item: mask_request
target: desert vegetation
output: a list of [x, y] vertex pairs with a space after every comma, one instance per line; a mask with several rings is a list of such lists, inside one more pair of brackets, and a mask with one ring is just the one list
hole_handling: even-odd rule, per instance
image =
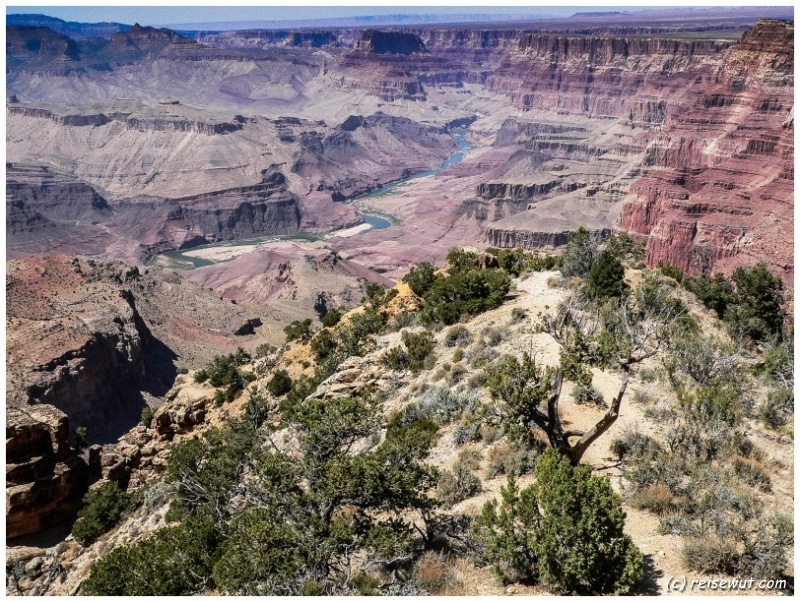
[[[530, 254], [454, 250], [441, 270], [423, 262], [411, 270], [405, 281], [422, 305], [392, 305], [398, 290], [371, 286], [357, 310], [343, 313], [315, 332], [295, 323], [289, 347], [304, 349], [312, 362], [300, 375], [278, 361], [252, 386], [242, 375], [249, 358], [241, 353], [219, 358], [195, 373], [195, 381], [225, 388], [238, 381], [249, 391], [241, 417], [173, 446], [164, 478], [173, 488], [166, 527], [135, 543], [119, 547], [93, 565], [84, 593], [156, 595], [215, 591], [228, 594], [410, 594], [463, 591], [464, 567], [491, 571], [500, 584], [543, 588], [552, 593], [623, 594], [641, 591], [646, 556], [626, 531], [626, 508], [650, 515], [655, 534], [680, 538], [680, 567], [702, 574], [786, 574], [792, 547], [790, 514], [767, 508], [775, 487], [769, 456], [752, 441], [753, 423], [781, 434], [792, 417], [793, 349], [785, 332], [764, 341], [762, 328], [744, 331], [725, 319], [710, 331], [698, 322], [717, 318], [668, 269], [640, 270], [640, 250], [628, 239], [613, 238], [601, 244], [578, 232], [557, 261]], [[572, 263], [572, 277], [556, 290], [563, 301], [534, 315], [519, 305], [504, 308], [512, 289], [541, 270]], [[75, 526], [87, 546], [129, 510], [113, 490], [87, 499], [86, 515]], [[381, 382], [354, 387], [348, 395], [325, 393], [345, 360], [349, 366], [381, 365]], [[755, 267], [756, 277], [737, 276], [725, 301], [735, 307], [734, 291], [771, 298], [776, 286]], [[657, 436], [631, 428], [615, 429], [619, 417], [633, 411], [659, 427]], [[552, 342], [555, 362], [519, 345], [519, 336]], [[617, 463], [615, 481], [592, 469], [605, 448]], [[392, 307], [413, 307], [399, 332], [392, 326], [400, 317]], [[584, 428], [567, 427], [579, 413], [594, 417]], [[442, 449], [453, 449], [450, 463], [433, 462]], [[595, 257], [591, 267], [578, 267], [584, 257]], [[659, 398], [646, 392], [657, 385]]]

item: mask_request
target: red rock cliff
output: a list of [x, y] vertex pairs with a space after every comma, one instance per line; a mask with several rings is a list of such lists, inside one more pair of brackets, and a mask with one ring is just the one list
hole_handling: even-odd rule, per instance
[[744, 34], [740, 43], [730, 49], [722, 65], [714, 72], [709, 85], [691, 86], [684, 104], [673, 109], [661, 132], [651, 141], [646, 154], [644, 176], [632, 185], [617, 226], [629, 232], [647, 237], [648, 264], [668, 262], [693, 273], [701, 272], [729, 274], [735, 267], [763, 261], [792, 289], [793, 269], [793, 24], [779, 21], [763, 21]]

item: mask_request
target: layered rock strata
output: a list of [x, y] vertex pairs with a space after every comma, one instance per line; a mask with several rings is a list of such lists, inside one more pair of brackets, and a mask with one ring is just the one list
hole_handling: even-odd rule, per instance
[[672, 114], [662, 130], [649, 144], [644, 165], [646, 172], [633, 186], [618, 223], [621, 228], [647, 238], [648, 264], [670, 263], [692, 273], [729, 273], [737, 266], [763, 261], [791, 287], [793, 276], [793, 181], [794, 177], [793, 128], [793, 26], [787, 22], [765, 21], [748, 31], [713, 73], [712, 85], [691, 87], [691, 100]]
[[36, 405], [22, 408], [10, 407], [6, 408], [6, 538], [10, 539], [39, 532], [75, 515], [80, 507], [80, 496], [85, 488], [86, 467], [73, 453], [69, 444], [69, 428], [67, 416], [59, 410], [49, 405]]

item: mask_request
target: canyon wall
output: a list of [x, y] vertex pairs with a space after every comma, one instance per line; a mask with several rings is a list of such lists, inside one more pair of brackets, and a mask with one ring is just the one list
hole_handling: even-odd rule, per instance
[[7, 261], [6, 369], [7, 538], [36, 533], [76, 514], [87, 480], [87, 465], [73, 452], [77, 429], [83, 426], [88, 444], [109, 444], [139, 422], [143, 408], [164, 396], [175, 380], [178, 369], [209, 362], [215, 355], [232, 351], [249, 339], [262, 320], [249, 309], [223, 300], [170, 272], [152, 268], [144, 272], [120, 263], [106, 263], [60, 255]]
[[764, 261], [791, 289], [793, 277], [793, 188], [794, 164], [793, 141], [793, 26], [787, 22], [765, 21], [745, 33], [740, 43], [730, 49], [719, 66], [708, 76], [708, 86], [692, 88], [692, 96], [671, 116], [647, 147], [643, 176], [632, 185], [617, 226], [647, 240], [648, 264], [671, 263], [691, 273], [730, 273], [737, 266]]

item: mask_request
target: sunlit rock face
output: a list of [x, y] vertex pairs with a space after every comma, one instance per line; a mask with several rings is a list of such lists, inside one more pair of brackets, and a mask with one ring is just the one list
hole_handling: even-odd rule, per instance
[[633, 184], [618, 223], [621, 228], [646, 237], [649, 264], [670, 263], [694, 273], [699, 272], [729, 274], [737, 266], [763, 261], [791, 287], [793, 276], [793, 60], [793, 25], [784, 22], [764, 21], [745, 33], [741, 42], [725, 53], [723, 61], [706, 77], [707, 85], [694, 87], [685, 102], [671, 112], [663, 128], [650, 141], [646, 154], [644, 175]]

